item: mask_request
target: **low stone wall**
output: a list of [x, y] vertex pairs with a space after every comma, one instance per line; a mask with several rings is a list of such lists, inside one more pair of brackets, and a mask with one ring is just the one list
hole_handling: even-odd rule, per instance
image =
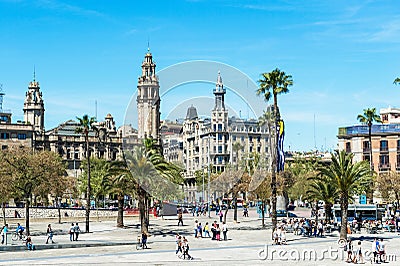
[[[49, 218], [58, 217], [58, 209], [56, 208], [34, 207], [29, 208], [30, 218]], [[63, 217], [85, 217], [85, 213], [86, 213], [85, 209], [67, 208], [60, 208], [62, 218]], [[6, 210], [6, 218], [25, 218], [25, 208], [8, 207]], [[117, 210], [99, 209], [100, 210], [91, 209], [90, 213], [90, 217], [108, 217], [117, 216]], [[0, 218], [4, 217], [3, 216], [2, 211], [0, 211]]]

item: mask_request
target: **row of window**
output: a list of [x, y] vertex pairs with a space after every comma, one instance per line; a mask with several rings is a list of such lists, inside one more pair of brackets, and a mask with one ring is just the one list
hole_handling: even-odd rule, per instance
[[20, 140], [25, 140], [27, 137], [26, 133], [13, 133], [10, 135], [10, 133], [6, 132], [1, 132], [0, 135], [0, 139], [10, 139], [10, 137], [11, 135], [11, 138], [18, 138]]

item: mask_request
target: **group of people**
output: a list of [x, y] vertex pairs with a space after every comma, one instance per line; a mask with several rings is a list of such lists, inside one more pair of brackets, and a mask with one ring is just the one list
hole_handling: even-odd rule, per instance
[[176, 245], [177, 243], [176, 255], [180, 258], [186, 259], [193, 260], [193, 257], [189, 255], [189, 247], [188, 240], [183, 236], [178, 235], [180, 234], [176, 234]]
[[78, 241], [78, 238], [81, 231], [79, 226], [78, 223], [71, 223], [71, 226], [69, 230], [70, 241]]
[[273, 232], [273, 244], [278, 245], [285, 245], [287, 244], [286, 239], [286, 232], [285, 227], [281, 226], [278, 226]]
[[[222, 223], [222, 227], [215, 220], [211, 226], [211, 230], [207, 221], [203, 228], [201, 223], [196, 220], [195, 222], [194, 235], [195, 238], [201, 238], [206, 237], [210, 238], [211, 237], [211, 240], [215, 240], [220, 241], [222, 240], [221, 236], [221, 232], [222, 232], [224, 241], [227, 241], [227, 234], [228, 230], [227, 226], [225, 222]], [[210, 229], [212, 233], [212, 237], [210, 235]]]
[[[347, 251], [347, 257], [346, 262], [359, 263], [364, 263], [363, 251], [362, 250], [361, 241], [358, 241], [357, 246], [358, 247], [353, 247], [353, 243], [350, 238], [343, 250]], [[371, 263], [375, 263], [386, 262], [386, 259], [385, 244], [382, 238], [379, 241], [376, 237], [372, 243], [371, 250], [373, 254], [373, 258], [371, 258]]]
[[318, 222], [310, 220], [311, 219], [297, 219], [293, 220], [291, 218], [287, 224], [285, 221], [283, 227], [285, 227], [285, 229], [290, 229], [295, 233], [293, 234], [298, 234], [306, 236], [321, 237], [323, 236], [325, 229], [328, 225], [322, 220], [319, 220]]

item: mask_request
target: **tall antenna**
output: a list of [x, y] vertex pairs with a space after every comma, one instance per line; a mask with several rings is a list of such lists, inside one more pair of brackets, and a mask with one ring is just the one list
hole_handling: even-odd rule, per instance
[[35, 68], [35, 64], [34, 66], [33, 79], [34, 83], [35, 81], [36, 75]]
[[315, 112], [314, 114], [314, 146], [315, 150], [317, 150], [316, 139], [316, 135], [315, 120]]
[[95, 100], [95, 118], [97, 121], [97, 100]]
[[0, 84], [0, 112], [4, 111], [3, 110], [2, 106], [3, 102], [3, 96], [6, 94], [4, 93], [3, 92], [3, 87], [2, 89], [3, 84]]

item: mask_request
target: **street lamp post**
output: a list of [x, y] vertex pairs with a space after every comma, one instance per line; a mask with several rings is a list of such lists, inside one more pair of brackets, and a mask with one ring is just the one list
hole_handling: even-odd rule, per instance
[[210, 219], [210, 182], [211, 168], [210, 151], [210, 134], [208, 137], [208, 180], [207, 189], [208, 191], [207, 196], [207, 200], [208, 216]]

